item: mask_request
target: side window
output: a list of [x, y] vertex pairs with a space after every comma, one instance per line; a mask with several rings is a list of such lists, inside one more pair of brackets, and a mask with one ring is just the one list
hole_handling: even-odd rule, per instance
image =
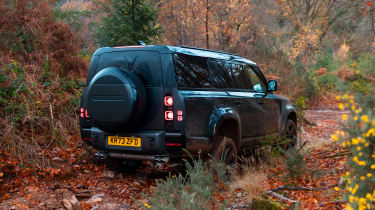
[[211, 77], [206, 58], [195, 56], [191, 56], [183, 54], [173, 54], [174, 62], [174, 70], [176, 75], [176, 79], [178, 87], [187, 88], [212, 88]]
[[224, 70], [222, 66], [215, 60], [208, 60], [208, 66], [210, 71], [211, 77], [211, 79], [213, 87], [221, 89], [227, 88], [229, 87], [228, 82], [224, 76]]
[[241, 73], [234, 63], [226, 61], [221, 61], [223, 62], [219, 62], [219, 66], [221, 66], [222, 73], [224, 78], [227, 83], [227, 88], [241, 89], [242, 87], [241, 83], [238, 79], [238, 78]]
[[222, 88], [244, 89], [251, 89], [246, 77], [245, 65], [232, 62], [224, 61], [218, 61], [213, 59], [208, 61], [208, 65], [211, 73], [211, 77], [212, 83], [215, 88], [219, 88], [224, 89]]
[[246, 65], [245, 68], [246, 79], [248, 82], [249, 89], [259, 93], [262, 92], [266, 92], [267, 89], [263, 81], [256, 73], [254, 69], [250, 65]]
[[247, 90], [251, 89], [251, 86], [250, 86], [246, 76], [246, 66], [242, 64], [235, 64], [234, 70], [235, 74], [235, 77], [240, 87], [240, 89], [247, 89]]

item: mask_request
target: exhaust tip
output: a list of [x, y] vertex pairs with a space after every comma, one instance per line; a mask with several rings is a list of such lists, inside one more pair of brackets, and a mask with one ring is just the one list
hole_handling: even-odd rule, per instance
[[98, 159], [103, 160], [107, 159], [108, 157], [108, 153], [106, 152], [97, 152], [94, 156]]

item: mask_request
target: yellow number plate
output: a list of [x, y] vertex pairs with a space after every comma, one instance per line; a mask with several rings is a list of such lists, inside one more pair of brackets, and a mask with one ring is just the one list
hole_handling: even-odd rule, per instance
[[137, 147], [141, 147], [141, 138], [131, 137], [126, 137], [112, 136], [108, 136], [108, 145], [123, 146]]

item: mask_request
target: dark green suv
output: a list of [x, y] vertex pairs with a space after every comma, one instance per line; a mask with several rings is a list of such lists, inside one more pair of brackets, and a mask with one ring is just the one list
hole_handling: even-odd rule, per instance
[[237, 155], [239, 150], [254, 146], [266, 137], [272, 136], [276, 138], [285, 136], [296, 141], [296, 123], [297, 119], [295, 110], [287, 98], [272, 94], [277, 88], [277, 82], [273, 80], [267, 82], [259, 67], [254, 62], [233, 54], [189, 47], [179, 46], [140, 45], [109, 48], [100, 48], [93, 55], [88, 74], [86, 87], [82, 96], [80, 109], [81, 113], [80, 123], [82, 140], [99, 150], [102, 157], [136, 161], [146, 160], [167, 161], [171, 158], [177, 158], [182, 157], [184, 153], [181, 149], [186, 149], [192, 154], [210, 155], [219, 158], [225, 150], [227, 153], [225, 161], [232, 163], [237, 162]]

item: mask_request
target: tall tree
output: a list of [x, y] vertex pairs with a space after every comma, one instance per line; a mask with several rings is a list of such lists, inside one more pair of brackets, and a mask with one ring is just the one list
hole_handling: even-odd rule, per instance
[[115, 46], [136, 44], [138, 39], [147, 43], [151, 43], [158, 39], [158, 38], [161, 33], [161, 28], [157, 21], [157, 12], [147, 0], [113, 0], [111, 4], [108, 6], [104, 4], [102, 6], [104, 9], [105, 15], [102, 17], [97, 30], [97, 37], [98, 41], [101, 46]]
[[164, 41], [168, 44], [178, 44], [209, 48], [219, 50], [228, 50], [232, 48], [234, 44], [242, 38], [247, 41], [253, 38], [248, 33], [248, 28], [255, 28], [251, 26], [253, 19], [251, 12], [252, 4], [247, 0], [207, 0], [203, 1], [189, 0], [160, 0], [160, 12], [159, 19], [164, 28], [169, 32], [164, 35]]
[[[291, 34], [288, 34], [288, 36], [292, 35], [292, 39], [290, 40], [288, 48], [289, 50], [288, 54], [291, 61], [294, 61], [297, 57], [312, 58], [310, 55], [316, 53], [321, 46], [321, 44], [327, 33], [331, 32], [334, 25], [347, 20], [350, 16], [348, 15], [353, 8], [357, 8], [361, 1], [344, 0], [340, 1], [334, 0], [306, 0], [302, 1], [288, 0], [268, 0], [270, 6], [276, 4], [276, 8], [270, 8], [271, 13], [280, 20], [285, 21], [289, 24]], [[306, 59], [304, 63], [309, 63]]]

